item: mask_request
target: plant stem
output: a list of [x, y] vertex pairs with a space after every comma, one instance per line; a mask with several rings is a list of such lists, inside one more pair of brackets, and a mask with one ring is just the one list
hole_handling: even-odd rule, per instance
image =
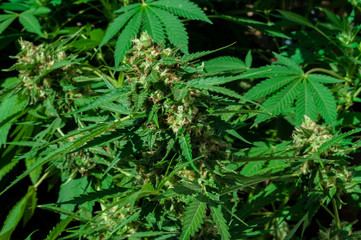
[[314, 68], [310, 70], [305, 73], [305, 75], [312, 74], [310, 73], [317, 72], [323, 72], [333, 76], [341, 80], [345, 80], [343, 79], [345, 78], [340, 75], [329, 70], [321, 68]]
[[334, 213], [334, 217], [336, 221], [336, 225], [337, 229], [341, 229], [340, 219], [339, 216], [337, 206], [336, 201], [333, 197], [332, 202]]
[[82, 67], [83, 70], [85, 70], [93, 72], [93, 73], [101, 78], [105, 77], [109, 82], [114, 83], [117, 81], [115, 80], [99, 71], [99, 70], [89, 67]]
[[330, 210], [322, 203], [321, 202], [321, 207], [324, 208], [325, 211], [330, 214], [331, 217], [335, 219], [336, 218], [334, 214], [333, 214], [331, 210]]
[[42, 175], [42, 176], [34, 186], [35, 189], [37, 189], [40, 184], [46, 179], [52, 169], [49, 169], [49, 170]]

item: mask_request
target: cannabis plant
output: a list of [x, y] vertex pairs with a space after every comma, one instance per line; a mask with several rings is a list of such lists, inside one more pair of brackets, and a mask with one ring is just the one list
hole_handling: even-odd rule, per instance
[[360, 87], [360, 29], [357, 18], [361, 9], [358, 1], [308, 1], [303, 5], [296, 1], [195, 1], [183, 0], [71, 1], [67, 0], [35, 1], [10, 0], [0, 4], [0, 40], [2, 71], [0, 95], [0, 201], [4, 207], [0, 212], [2, 223], [0, 239], [246, 239], [360, 239], [359, 218], [361, 193], [360, 184], [361, 169], [358, 162], [358, 152], [360, 148], [361, 115], [358, 111]]

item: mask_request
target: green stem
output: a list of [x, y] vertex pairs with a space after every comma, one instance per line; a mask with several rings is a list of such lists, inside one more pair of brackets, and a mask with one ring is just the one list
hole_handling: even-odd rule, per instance
[[50, 172], [52, 169], [51, 167], [51, 169], [44, 173], [42, 176], [34, 186], [35, 189], [37, 189], [40, 184], [47, 178], [50, 173]]
[[99, 71], [99, 70], [89, 67], [82, 67], [83, 70], [85, 70], [93, 72], [93, 73], [101, 78], [105, 77], [107, 80], [113, 84], [117, 83], [116, 82], [116, 80], [115, 80]]
[[358, 88], [356, 92], [354, 93], [353, 98], [355, 98], [360, 94], [361, 90], [361, 88]]
[[332, 204], [334, 212], [334, 218], [336, 221], [336, 225], [337, 229], [341, 229], [340, 219], [339, 216], [337, 206], [336, 201], [333, 197], [332, 202]]
[[312, 74], [310, 73], [317, 72], [323, 72], [333, 76], [341, 80], [345, 80], [344, 77], [343, 77], [340, 75], [329, 70], [321, 68], [316, 68], [312, 69], [305, 73], [305, 75]]
[[322, 203], [321, 202], [321, 207], [324, 208], [325, 211], [330, 214], [330, 215], [334, 220], [336, 218], [334, 214], [333, 214], [331, 210], [330, 210]]

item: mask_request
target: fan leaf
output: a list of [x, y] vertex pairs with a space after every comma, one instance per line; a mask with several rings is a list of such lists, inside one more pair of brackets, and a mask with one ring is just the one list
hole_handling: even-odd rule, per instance
[[151, 3], [152, 7], [153, 6], [161, 7], [178, 16], [185, 18], [197, 20], [201, 20], [209, 23], [212, 24], [212, 23], [208, 18], [201, 8], [200, 8], [195, 4], [194, 3], [187, 0], [161, 0]]
[[140, 28], [141, 20], [142, 22], [143, 11], [139, 8], [132, 18], [125, 27], [124, 29], [119, 36], [116, 43], [115, 52], [115, 65], [116, 67], [120, 65], [120, 63], [128, 50], [129, 50], [132, 45], [132, 43], [131, 39], [136, 37], [137, 34]]
[[316, 103], [321, 115], [325, 120], [327, 124], [331, 124], [335, 122], [337, 118], [337, 105], [332, 93], [328, 88], [319, 83], [315, 81], [309, 81], [310, 85], [310, 90], [312, 91], [315, 102]]
[[207, 206], [205, 202], [201, 201], [203, 199], [198, 199], [198, 197], [195, 197], [186, 208], [185, 215], [183, 223], [182, 232], [180, 239], [183, 240], [188, 240], [190, 236], [194, 236], [195, 233], [200, 229], [205, 217], [206, 209]]
[[180, 49], [183, 53], [188, 54], [188, 35], [185, 28], [183, 24], [180, 20], [179, 18], [164, 10], [160, 8], [155, 7], [151, 7], [150, 10], [153, 11], [156, 16], [160, 19], [162, 23], [165, 28], [166, 33], [170, 43], [177, 47], [181, 47], [181, 49]]
[[304, 119], [305, 115], [312, 119], [314, 121], [316, 120], [317, 116], [317, 107], [313, 99], [312, 92], [309, 85], [307, 81], [303, 81], [300, 85], [299, 93], [297, 98], [296, 107], [296, 122], [297, 124], [301, 124]]
[[27, 11], [25, 11], [19, 15], [19, 22], [23, 25], [25, 29], [29, 32], [35, 33], [42, 37], [46, 37], [45, 36], [41, 30], [41, 26], [38, 20], [34, 15]]

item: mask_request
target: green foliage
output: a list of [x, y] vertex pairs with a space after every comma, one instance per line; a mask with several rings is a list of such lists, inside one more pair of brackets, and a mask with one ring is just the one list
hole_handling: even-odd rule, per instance
[[[304, 5], [297, 5], [297, 1], [256, 1], [251, 5], [246, 1], [191, 1], [187, 0], [111, 1], [60, 0], [44, 1], [7, 0], [0, 4], [0, 43], [3, 75], [0, 79], [0, 203], [4, 206], [0, 215], [2, 220], [0, 239], [251, 239], [359, 239], [360, 229], [356, 222], [361, 211], [361, 169], [357, 160], [360, 147], [361, 116], [358, 110], [361, 99], [360, 27], [357, 20], [361, 8], [357, 1], [340, 1], [326, 5], [324, 1], [306, 1]], [[344, 218], [345, 211], [355, 213]]]
[[141, 4], [137, 3], [129, 5], [116, 11], [117, 12], [121, 13], [110, 25], [99, 47], [104, 45], [121, 30], [121, 32], [117, 40], [115, 50], [115, 66], [119, 65], [126, 53], [131, 48], [131, 40], [135, 38], [140, 30], [145, 31], [157, 42], [165, 42], [166, 39], [175, 46], [180, 48], [183, 53], [188, 53], [188, 36], [183, 23], [179, 20], [178, 16], [183, 18], [206, 21], [206, 22], [211, 23], [211, 22], [200, 8], [195, 4], [187, 0], [177, 0], [175, 1], [161, 0], [159, 1], [153, 1], [145, 2]]
[[195, 236], [193, 235], [200, 229], [205, 217], [206, 209], [207, 206], [205, 202], [203, 202], [201, 198], [200, 200], [196, 197], [194, 197], [189, 204], [186, 209], [185, 214], [185, 218], [183, 223], [182, 232], [180, 239], [187, 239], [191, 236]]
[[[296, 115], [295, 120], [297, 124], [301, 124], [304, 115], [308, 116], [315, 121], [318, 111], [327, 124], [331, 124], [335, 122], [337, 117], [336, 106], [336, 102], [330, 90], [322, 84], [339, 83], [342, 81], [326, 75], [310, 73], [311, 70], [305, 73], [296, 63], [289, 59], [280, 55], [275, 54], [279, 60], [271, 65], [256, 69], [252, 69], [245, 73], [244, 78], [268, 78], [255, 86], [251, 90], [246, 93], [245, 97], [252, 100], [270, 96], [263, 102], [263, 107], [272, 114], [277, 116], [287, 110], [295, 103], [295, 109]], [[270, 116], [264, 115], [258, 115], [254, 124], [260, 123], [270, 118]]]
[[[16, 3], [16, 0], [11, 3], [4, 3], [0, 5], [3, 10], [8, 11], [7, 14], [0, 14], [0, 34], [2, 34], [10, 25], [17, 17], [21, 24], [28, 32], [33, 33], [45, 38], [45, 36], [41, 29], [41, 26], [37, 17], [35, 16], [40, 16], [50, 13], [51, 9], [44, 7], [40, 5], [34, 5], [25, 2], [23, 3]], [[21, 13], [16, 13], [12, 11], [21, 11]], [[27, 2], [32, 2], [31, 0]]]

